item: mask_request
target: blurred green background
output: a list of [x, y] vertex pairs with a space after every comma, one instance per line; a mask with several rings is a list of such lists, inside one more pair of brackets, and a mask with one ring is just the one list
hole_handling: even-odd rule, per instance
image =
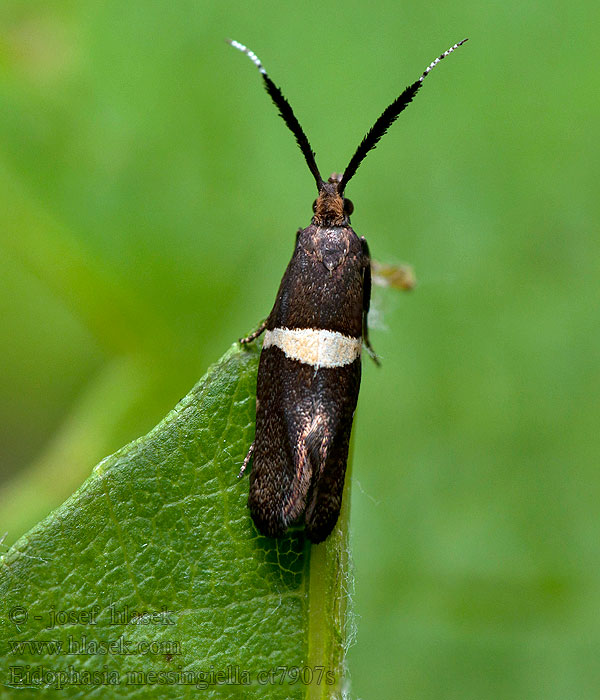
[[352, 509], [357, 635], [349, 657], [354, 698], [599, 698], [600, 694], [600, 373], [599, 276], [600, 268], [597, 31], [600, 15], [597, 3], [491, 3], [205, 2], [4, 0], [0, 6], [0, 358], [0, 527], [7, 545], [69, 495], [101, 458], [154, 425], [230, 345], [269, 312], [298, 229], [309, 223], [315, 186], [291, 135], [277, 116], [251, 63], [222, 41], [231, 36], [255, 49], [296, 110], [324, 175], [344, 167], [364, 133], [387, 104], [443, 50], [466, 35], [471, 41], [431, 74], [417, 98], [361, 167], [346, 193], [355, 203], [354, 229], [368, 238], [375, 259], [413, 264], [419, 284], [412, 294], [375, 290], [372, 340], [385, 362], [381, 371], [366, 360], [356, 425]]

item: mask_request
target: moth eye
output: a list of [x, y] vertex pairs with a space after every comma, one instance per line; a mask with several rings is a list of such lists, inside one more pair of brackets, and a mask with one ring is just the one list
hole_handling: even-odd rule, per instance
[[314, 200], [312, 206], [313, 213], [316, 213], [317, 201], [318, 200]]
[[347, 199], [344, 199], [344, 210], [347, 215], [351, 215], [352, 214], [354, 210], [354, 206], [351, 200]]

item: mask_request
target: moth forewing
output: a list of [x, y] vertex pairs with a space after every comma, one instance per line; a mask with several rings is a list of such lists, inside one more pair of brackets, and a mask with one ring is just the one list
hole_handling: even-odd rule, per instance
[[314, 543], [325, 539], [337, 521], [341, 504], [350, 432], [360, 384], [365, 257], [360, 240], [349, 226], [328, 228], [311, 225], [298, 235], [295, 251], [282, 280], [273, 309], [267, 321], [257, 380], [257, 413], [252, 472], [250, 478], [249, 508], [259, 531], [270, 536], [282, 535], [294, 521], [304, 515], [307, 535]]

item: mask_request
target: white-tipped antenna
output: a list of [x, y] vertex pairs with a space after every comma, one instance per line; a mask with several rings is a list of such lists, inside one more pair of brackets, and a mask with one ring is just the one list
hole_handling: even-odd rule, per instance
[[387, 107], [364, 137], [345, 170], [338, 187], [338, 192], [342, 195], [347, 184], [356, 172], [358, 167], [369, 151], [374, 148], [400, 114], [412, 100], [420, 88], [425, 78], [429, 73], [440, 61], [467, 41], [466, 37], [446, 51], [431, 63], [419, 78], [413, 84], [409, 86]]
[[[469, 38], [466, 38], [461, 41], [455, 44], [447, 50], [432, 62], [423, 73], [419, 80], [422, 82], [429, 73], [439, 62], [466, 42]], [[245, 50], [245, 47], [242, 47], [242, 50]]]
[[247, 56], [253, 62], [260, 72], [261, 74], [265, 75], [266, 72], [260, 60], [253, 51], [252, 51], [247, 47], [239, 42], [235, 40], [227, 39], [226, 41], [235, 48], [239, 50]]
[[298, 145], [315, 180], [318, 190], [320, 191], [323, 181], [316, 164], [315, 155], [303, 130], [290, 105], [279, 88], [273, 83], [256, 54], [244, 45], [235, 40], [226, 39], [229, 44], [243, 53], [251, 60], [258, 69], [262, 76], [266, 90], [278, 110], [281, 117], [294, 135]]

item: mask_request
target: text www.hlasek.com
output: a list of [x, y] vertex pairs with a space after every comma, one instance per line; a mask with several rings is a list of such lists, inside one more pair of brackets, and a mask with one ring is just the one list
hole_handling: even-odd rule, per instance
[[113, 640], [88, 639], [86, 634], [79, 638], [69, 635], [66, 640], [24, 640], [8, 642], [10, 651], [13, 655], [28, 654], [37, 656], [48, 655], [74, 655], [78, 656], [113, 655], [151, 655], [168, 654], [175, 657], [183, 652], [181, 642], [172, 640], [132, 641], [121, 637]]

